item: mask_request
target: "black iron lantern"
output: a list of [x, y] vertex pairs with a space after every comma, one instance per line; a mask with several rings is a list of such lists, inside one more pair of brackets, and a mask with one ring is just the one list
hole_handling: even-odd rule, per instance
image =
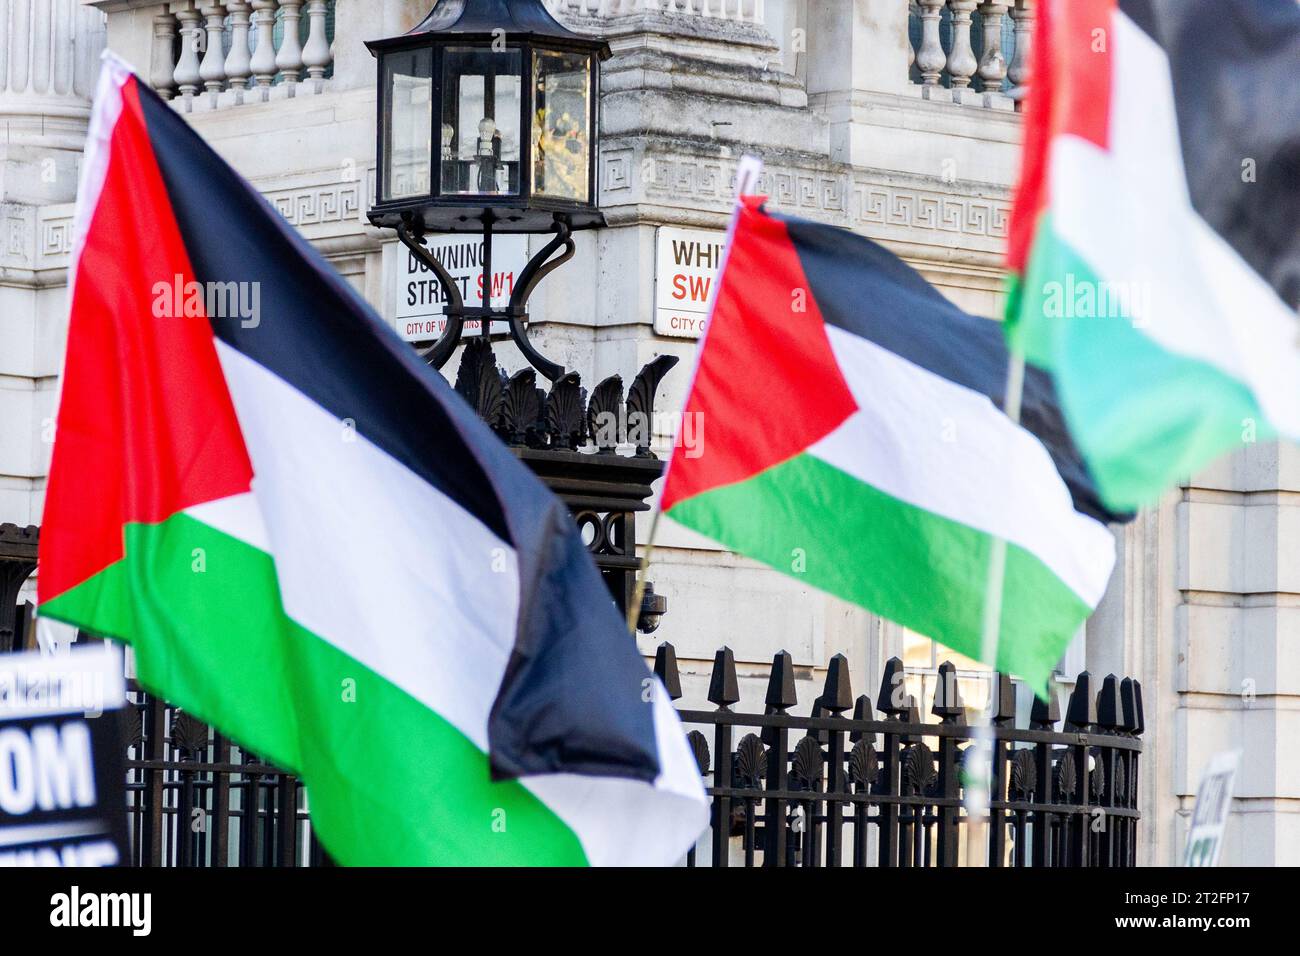
[[[581, 36], [560, 25], [538, 0], [438, 0], [429, 15], [408, 34], [367, 43], [378, 62], [377, 196], [368, 218], [377, 227], [394, 229], [404, 246], [437, 277], [448, 321], [440, 338], [412, 344], [430, 365], [441, 370], [462, 342], [467, 321], [481, 327], [462, 353], [455, 387], [486, 423], [563, 499], [584, 526], [596, 529], [588, 545], [619, 607], [625, 611], [636, 599], [635, 513], [648, 510], [652, 483], [664, 469], [650, 449], [648, 432], [629, 423], [651, 423], [658, 383], [678, 359], [662, 354], [640, 369], [625, 397], [621, 375], [609, 376], [588, 395], [575, 373], [541, 355], [527, 337], [527, 302], [538, 282], [574, 255], [573, 231], [605, 225], [598, 203], [597, 146], [600, 65], [611, 53], [604, 40]], [[480, 306], [466, 306], [460, 285], [423, 240], [432, 232], [482, 235]], [[506, 307], [493, 304], [492, 240], [494, 233], [552, 233], [515, 277]], [[507, 376], [497, 365], [491, 334], [502, 322], [530, 367]], [[654, 631], [666, 610], [667, 600], [649, 587], [640, 601], [639, 630]], [[618, 445], [635, 446], [630, 457], [615, 453]], [[549, 392], [537, 387], [537, 374], [550, 380]], [[586, 453], [589, 437], [597, 447]]]
[[[560, 25], [538, 0], [438, 0], [429, 15], [408, 34], [366, 43], [378, 62], [377, 198], [368, 215], [373, 225], [395, 229], [402, 242], [437, 276], [446, 300], [447, 327], [440, 339], [415, 345], [429, 364], [441, 369], [461, 341], [465, 320], [479, 320], [485, 341], [489, 341], [493, 322], [507, 322], [510, 334], [530, 365], [553, 382], [564, 374], [564, 368], [540, 355], [528, 340], [525, 329], [527, 299], [540, 279], [574, 255], [572, 231], [605, 225], [597, 203], [597, 141], [600, 62], [611, 54], [605, 41], [577, 35]], [[507, 308], [465, 307], [458, 285], [422, 241], [427, 233], [482, 233], [482, 289], [492, 289], [492, 233], [554, 233], [554, 237], [528, 263], [517, 278]]]
[[600, 61], [610, 56], [607, 43], [570, 32], [556, 21], [539, 0], [438, 0], [430, 14], [408, 34], [367, 43], [378, 62], [379, 85], [378, 193], [369, 217], [374, 225], [395, 228], [405, 223], [429, 232], [476, 232], [489, 220], [497, 232], [551, 232], [560, 220], [571, 230], [604, 225], [597, 203], [596, 133]]

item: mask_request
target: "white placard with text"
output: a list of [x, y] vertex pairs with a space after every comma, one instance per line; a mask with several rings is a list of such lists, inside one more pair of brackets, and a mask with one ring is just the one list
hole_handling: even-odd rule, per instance
[[1221, 854], [1224, 834], [1231, 805], [1240, 751], [1218, 753], [1213, 757], [1202, 774], [1198, 787], [1184, 857], [1184, 865], [1190, 867], [1212, 867], [1217, 865]]

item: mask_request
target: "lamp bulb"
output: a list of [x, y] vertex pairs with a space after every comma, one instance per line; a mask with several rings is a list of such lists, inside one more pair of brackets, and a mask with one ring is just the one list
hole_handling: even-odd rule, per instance
[[480, 156], [489, 156], [493, 154], [493, 139], [496, 132], [496, 125], [493, 119], [485, 116], [478, 124], [478, 151]]

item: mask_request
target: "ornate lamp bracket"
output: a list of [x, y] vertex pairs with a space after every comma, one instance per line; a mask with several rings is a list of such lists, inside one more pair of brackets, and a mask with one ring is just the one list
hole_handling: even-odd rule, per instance
[[553, 383], [565, 375], [565, 368], [543, 356], [529, 340], [526, 327], [528, 298], [543, 278], [571, 258], [575, 251], [571, 225], [564, 213], [554, 215], [553, 238], [529, 260], [516, 281], [508, 304], [503, 310], [491, 307], [492, 271], [491, 244], [495, 215], [488, 209], [480, 217], [483, 227], [482, 288], [488, 291], [487, 300], [482, 307], [466, 307], [458, 285], [445, 267], [424, 243], [424, 232], [413, 215], [404, 216], [396, 231], [401, 242], [434, 273], [443, 291], [447, 324], [442, 336], [430, 343], [416, 343], [417, 352], [434, 368], [442, 369], [464, 337], [465, 319], [479, 319], [483, 341], [490, 342], [491, 326], [494, 321], [506, 321], [512, 339], [530, 365]]

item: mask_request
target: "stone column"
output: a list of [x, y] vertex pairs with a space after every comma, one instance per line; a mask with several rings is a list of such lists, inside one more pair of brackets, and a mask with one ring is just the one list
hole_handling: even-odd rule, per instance
[[1177, 698], [1174, 725], [1173, 791], [1179, 799], [1174, 852], [1182, 852], [1199, 775], [1214, 753], [1226, 750], [1241, 750], [1234, 803], [1227, 830], [1223, 862], [1227, 865], [1300, 865], [1300, 661], [1300, 450], [1293, 444], [1254, 444], [1253, 423], [1243, 422], [1243, 449], [1196, 476], [1185, 490], [1178, 511], [1178, 588], [1183, 600], [1175, 620], [1173, 677]]
[[336, 42], [333, 52], [334, 71], [331, 80], [331, 88], [337, 90], [374, 85], [376, 76], [375, 60], [364, 46], [364, 41], [399, 35], [408, 31], [418, 24], [430, 10], [431, 4], [424, 0], [366, 0], [362, 3], [354, 2], [337, 3], [335, 13], [335, 37], [347, 38], [347, 42]]
[[866, 165], [867, 133], [863, 120], [871, 94], [904, 92], [909, 82], [908, 4], [889, 0], [843, 0], [837, 3], [809, 3], [808, 8], [808, 57], [807, 86], [810, 102], [832, 122], [832, 160]]
[[1240, 749], [1241, 758], [1222, 862], [1226, 865], [1300, 865], [1300, 762], [1296, 757], [1300, 726], [1300, 451], [1293, 444], [1257, 444], [1250, 440], [1142, 513], [1118, 533], [1120, 546], [1110, 590], [1088, 626], [1087, 666], [1094, 675], [1127, 673], [1140, 676], [1147, 716], [1138, 802], [1143, 815], [1139, 840], [1139, 864], [1174, 865], [1181, 861], [1200, 773], [1215, 753]]
[[[104, 41], [104, 15], [76, 0], [10, 0], [0, 5], [0, 273], [5, 279], [0, 285], [0, 525], [11, 523], [21, 529], [39, 522], [49, 455], [53, 413], [66, 314], [66, 293], [59, 265], [71, 242], [71, 203], [76, 194], [79, 158], [84, 144], [92, 95]], [[0, 608], [0, 619], [9, 620], [6, 608]], [[7, 605], [10, 591], [1, 587]]]

